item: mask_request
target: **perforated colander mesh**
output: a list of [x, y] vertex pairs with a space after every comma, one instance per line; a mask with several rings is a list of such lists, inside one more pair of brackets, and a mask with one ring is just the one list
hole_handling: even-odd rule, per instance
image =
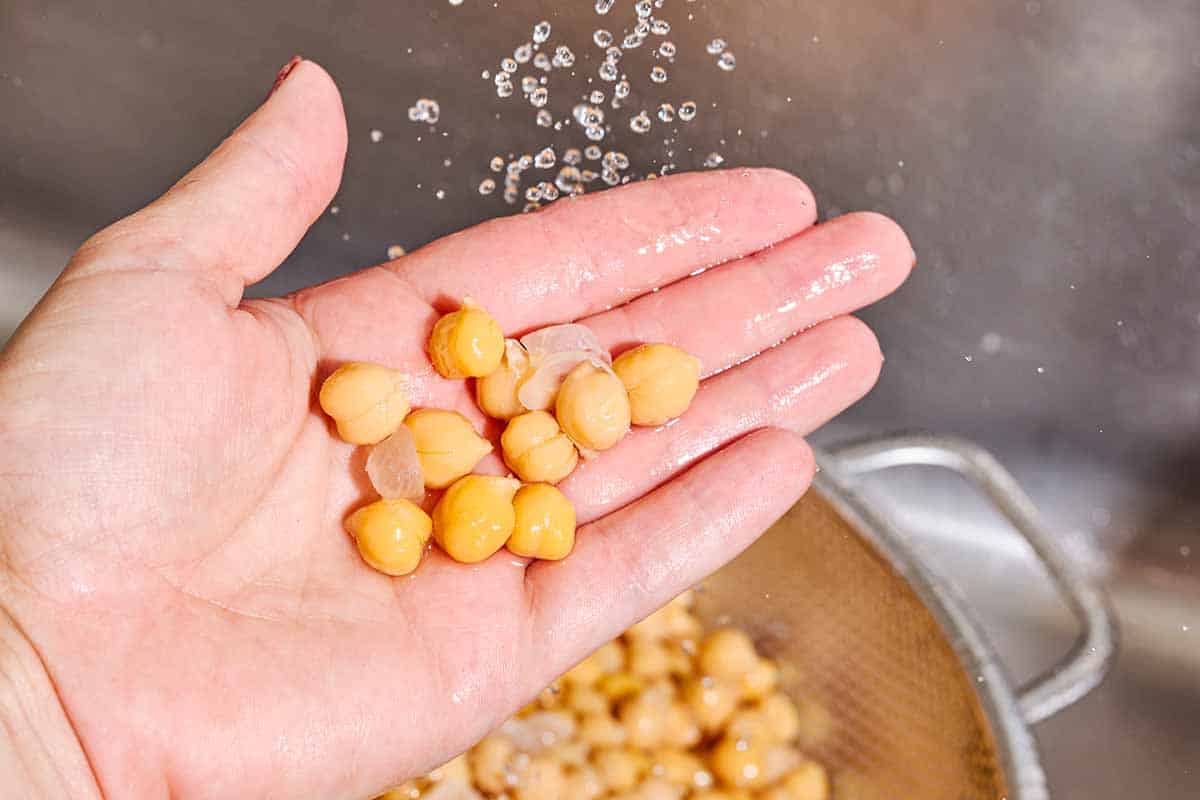
[[753, 633], [763, 650], [790, 666], [785, 678], [787, 691], [800, 703], [805, 726], [801, 746], [831, 769], [835, 800], [1000, 800], [1008, 795], [995, 741], [968, 677], [937, 622], [906, 583], [817, 492], [812, 492], [746, 553], [703, 585], [698, 608], [708, 622], [738, 624]]

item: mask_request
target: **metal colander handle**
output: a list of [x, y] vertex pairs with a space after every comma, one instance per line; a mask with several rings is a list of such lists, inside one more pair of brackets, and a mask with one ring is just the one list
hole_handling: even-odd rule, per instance
[[849, 444], [832, 450], [841, 471], [848, 475], [863, 474], [895, 467], [925, 465], [953, 470], [978, 488], [1031, 546], [1053, 579], [1082, 628], [1072, 648], [1060, 661], [1018, 689], [1019, 703], [1024, 719], [1031, 724], [1045, 720], [1084, 697], [1103, 680], [1116, 650], [1116, 632], [1109, 604], [1101, 590], [1085, 579], [1063, 552], [1031, 500], [996, 459], [980, 447], [957, 438], [926, 435], [900, 435]]

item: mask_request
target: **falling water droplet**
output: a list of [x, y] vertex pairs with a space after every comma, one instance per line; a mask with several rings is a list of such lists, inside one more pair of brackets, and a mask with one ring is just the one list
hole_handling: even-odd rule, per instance
[[668, 75], [665, 69], [660, 66], [653, 66], [650, 72], [650, 79], [655, 83], [665, 83], [668, 79]]
[[707, 52], [711, 55], [716, 55], [724, 51], [727, 45], [726, 40], [719, 38], [714, 38], [706, 47]]
[[719, 56], [717, 63], [719, 68], [725, 71], [731, 71], [735, 69], [736, 65], [736, 59], [733, 53], [729, 51], [726, 51]]
[[635, 133], [644, 134], [650, 130], [652, 124], [647, 112], [643, 111], [630, 119], [630, 127]]
[[698, 108], [696, 103], [693, 101], [685, 101], [679, 108], [678, 116], [681, 121], [688, 122], [694, 119], [697, 113]]

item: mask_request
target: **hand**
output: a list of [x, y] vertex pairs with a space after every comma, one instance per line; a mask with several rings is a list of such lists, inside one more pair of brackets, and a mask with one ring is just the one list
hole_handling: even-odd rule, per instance
[[[245, 300], [242, 289], [279, 265], [330, 201], [340, 180], [347, 135], [338, 90], [319, 66], [301, 61], [257, 113], [161, 199], [87, 241], [0, 357], [0, 603], [39, 656], [99, 786], [106, 797], [361, 797], [425, 770], [462, 751], [586, 653], [734, 557], [802, 495], [814, 466], [802, 436], [851, 404], [874, 384], [882, 359], [871, 332], [846, 314], [894, 290], [913, 264], [911, 245], [894, 223], [873, 214], [851, 214], [814, 228], [814, 199], [803, 183], [779, 171], [747, 169], [680, 175], [557, 203], [539, 213], [490, 221], [391, 262], [279, 299]], [[441, 380], [429, 368], [423, 345], [436, 318], [467, 295], [488, 309], [510, 335], [571, 319], [585, 322], [611, 349], [642, 341], [672, 341], [701, 358], [706, 379], [688, 415], [665, 430], [640, 429], [562, 484], [582, 522], [575, 551], [565, 561], [529, 563], [504, 552], [477, 566], [457, 565], [435, 550], [413, 576], [393, 580], [366, 567], [341, 525], [346, 514], [369, 499], [361, 452], [339, 441], [313, 401], [319, 381], [345, 359], [379, 361], [415, 375], [413, 405], [456, 409], [483, 425], [466, 382]]]

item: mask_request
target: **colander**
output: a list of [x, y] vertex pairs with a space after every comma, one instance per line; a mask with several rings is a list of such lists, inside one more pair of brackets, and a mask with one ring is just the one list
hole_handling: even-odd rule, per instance
[[[710, 623], [741, 625], [752, 633], [762, 649], [789, 666], [784, 687], [799, 701], [804, 722], [803, 748], [830, 768], [835, 800], [1043, 800], [1050, 795], [1030, 727], [1083, 697], [1102, 680], [1115, 650], [1115, 632], [1106, 598], [1065, 559], [1028, 497], [992, 456], [970, 443], [942, 437], [906, 436], [873, 440], [818, 455], [820, 469], [812, 491], [741, 557], [704, 583], [698, 599], [699, 613]], [[955, 594], [919, 562], [901, 536], [853, 488], [852, 479], [867, 472], [906, 465], [933, 465], [953, 470], [974, 484], [1037, 552], [1080, 624], [1079, 636], [1067, 656], [1025, 686], [1014, 689], [985, 637]]]

